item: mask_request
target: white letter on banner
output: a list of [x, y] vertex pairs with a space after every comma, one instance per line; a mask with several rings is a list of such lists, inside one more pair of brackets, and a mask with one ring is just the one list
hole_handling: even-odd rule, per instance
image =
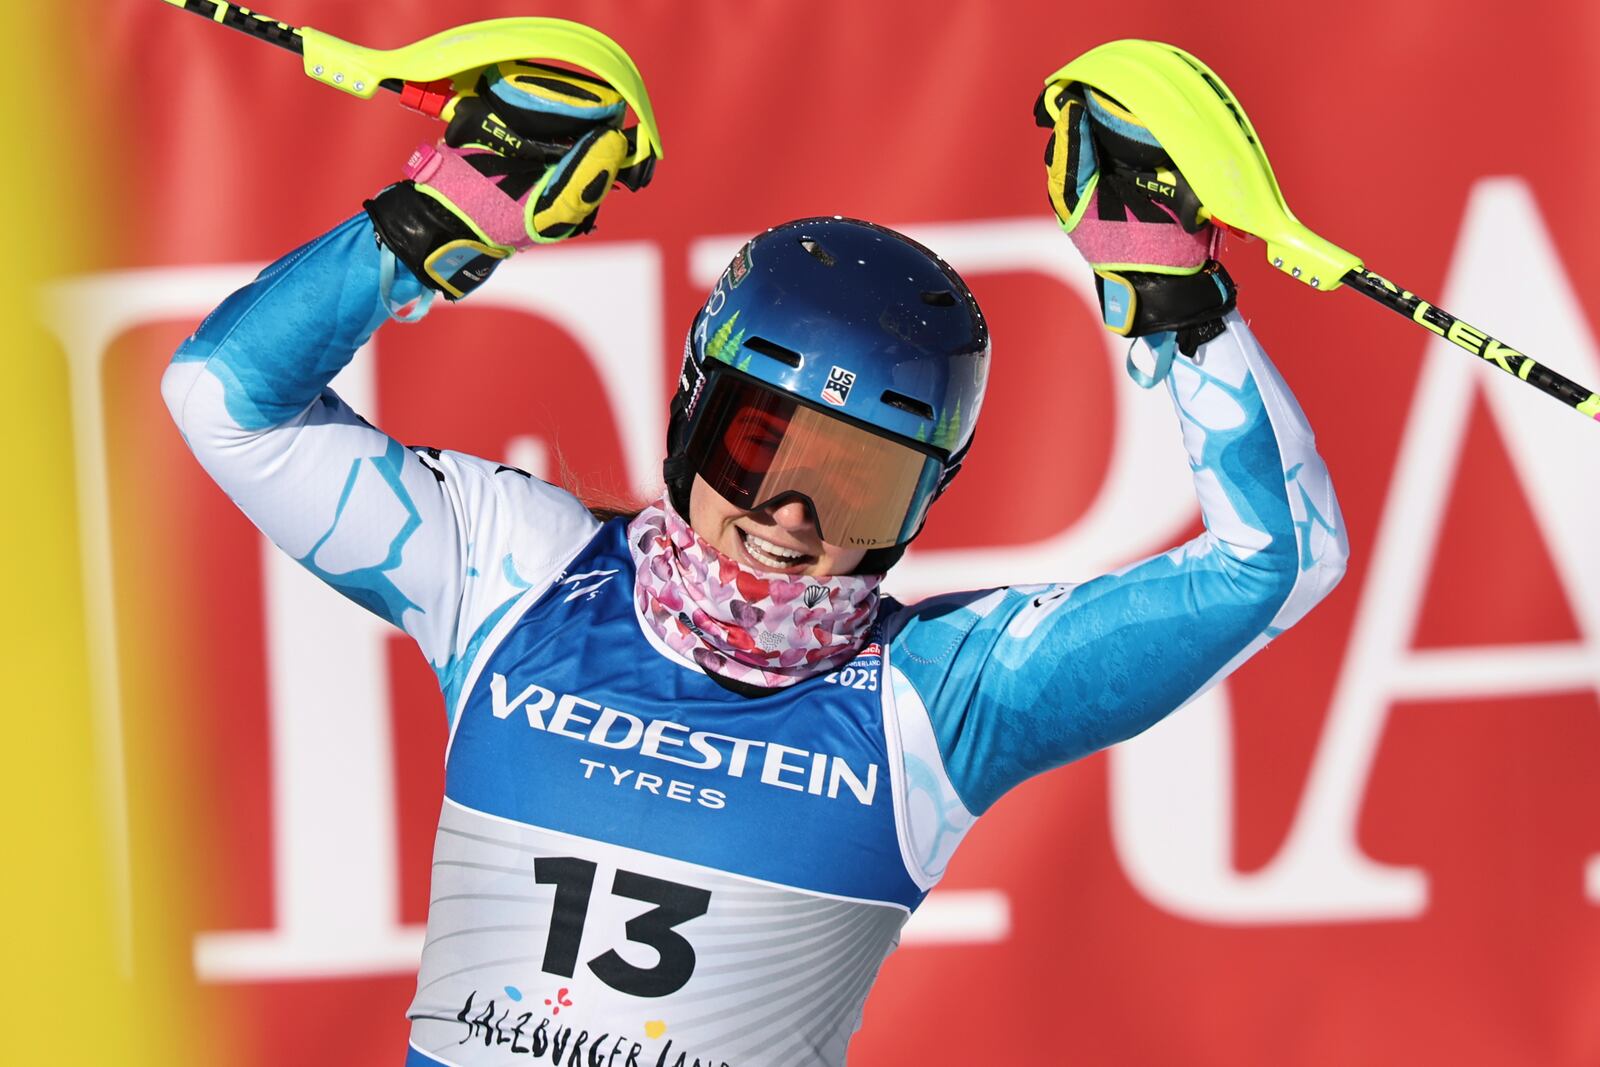
[[[127, 779], [122, 741], [122, 716], [113, 574], [104, 363], [115, 342], [127, 332], [147, 324], [199, 318], [259, 272], [260, 263], [220, 266], [125, 270], [71, 278], [46, 288], [42, 299], [47, 326], [61, 338], [70, 370], [86, 603], [89, 624], [88, 647], [97, 752], [101, 775], [121, 963], [132, 974], [133, 882], [126, 827]], [[144, 402], [153, 415], [159, 408], [153, 393]]]
[[[1586, 420], [1440, 339], [1429, 339], [1352, 633], [1304, 797], [1283, 849], [1260, 871], [1243, 875], [1233, 868], [1234, 772], [1226, 689], [1220, 685], [1156, 728], [1112, 751], [1111, 767], [1113, 839], [1129, 878], [1151, 902], [1185, 918], [1216, 923], [1304, 923], [1415, 918], [1427, 908], [1427, 880], [1422, 870], [1376, 863], [1360, 850], [1355, 833], [1375, 753], [1392, 702], [1600, 690], [1600, 583], [1600, 513], [1591, 490], [1600, 483], [1600, 455]], [[1416, 650], [1411, 646], [1474, 397], [1480, 386], [1503, 441], [1516, 443], [1511, 458], [1582, 636], [1577, 641]], [[1465, 313], [1586, 384], [1600, 379], [1600, 356], [1531, 194], [1520, 179], [1480, 181], [1472, 195], [1442, 304]], [[1600, 857], [1591, 857], [1586, 873], [1587, 898], [1600, 904]]]
[[[239, 981], [414, 970], [423, 928], [398, 923], [390, 740], [383, 644], [390, 632], [384, 624], [330, 592], [263, 540], [271, 703], [274, 887], [274, 929], [203, 932], [194, 941], [195, 967], [203, 981]], [[88, 597], [97, 726], [119, 912], [130, 907], [121, 718], [112, 609], [111, 539], [105, 454], [102, 360], [118, 336], [141, 323], [199, 316], [257, 273], [255, 265], [127, 271], [75, 278], [52, 287], [45, 297], [47, 321], [63, 339], [71, 367]], [[640, 487], [656, 484], [664, 417], [658, 389], [637, 389], [638, 359], [660, 347], [660, 259], [654, 245], [640, 242], [556, 249], [503, 266], [500, 281], [474, 298], [475, 307], [497, 306], [543, 315], [576, 337], [594, 361], [621, 434], [631, 480]], [[376, 420], [372, 383], [373, 353], [367, 350], [333, 384], [357, 410]], [[131, 921], [119, 915], [125, 954]], [[518, 459], [532, 441], [512, 440]], [[343, 753], [337, 767], [317, 753]], [[612, 313], [619, 303], [631, 309], [626, 316]]]

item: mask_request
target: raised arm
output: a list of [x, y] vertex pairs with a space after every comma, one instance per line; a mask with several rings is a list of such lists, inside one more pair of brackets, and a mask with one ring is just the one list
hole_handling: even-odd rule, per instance
[[1201, 693], [1309, 611], [1340, 579], [1349, 547], [1331, 483], [1301, 408], [1237, 313], [1228, 314], [1226, 332], [1205, 344], [1200, 365], [1179, 357], [1167, 382], [1181, 424], [1205, 523], [1205, 531], [1185, 545], [1080, 585], [1007, 588], [935, 598], [908, 609], [893, 643], [895, 666], [928, 710], [952, 782], [968, 810], [979, 814], [1021, 780], [1135, 735]]
[[[499, 261], [521, 249], [584, 233], [629, 150], [615, 91], [578, 75], [515, 65], [508, 75], [491, 68], [461, 106], [446, 142], [417, 151], [406, 168], [409, 179], [383, 191], [358, 215], [275, 263], [217, 308], [181, 346], [163, 378], [163, 394], [179, 428], [206, 471], [273, 542], [341, 593], [414, 636], [438, 674], [450, 705], [478, 642], [511, 601], [554, 571], [589, 538], [597, 524], [573, 496], [497, 463], [437, 450], [411, 450], [370, 425], [328, 389], [328, 383], [385, 320], [415, 303], [420, 312], [436, 293], [457, 300], [485, 281]], [[529, 154], [512, 158], [476, 142], [489, 136], [467, 120], [516, 125]]]
[[[231, 499], [275, 544], [340, 593], [412, 635], [447, 686], [475, 627], [516, 589], [506, 574], [537, 575], [586, 537], [594, 522], [570, 495], [496, 464], [452, 453], [411, 450], [363, 420], [326, 385], [388, 316], [379, 288], [386, 250], [376, 244], [369, 218], [362, 213], [278, 261], [217, 308], [178, 350], [163, 377], [162, 391], [174, 419], [198, 461]], [[421, 291], [402, 265], [391, 298], [404, 299]]]
[[1129, 365], [1135, 379], [1147, 387], [1164, 378], [1178, 413], [1206, 531], [1184, 546], [1084, 584], [968, 593], [926, 602], [905, 612], [891, 647], [902, 697], [926, 707], [951, 781], [970, 813], [982, 812], [1007, 789], [1030, 776], [1131, 737], [1198, 695], [1303, 616], [1341, 577], [1349, 547], [1332, 487], [1301, 409], [1235, 309], [1235, 287], [1217, 259], [1221, 237], [1150, 130], [1116, 101], [1083, 86], [1056, 83], [1041, 97], [1035, 115], [1053, 130], [1046, 154], [1047, 194], [1064, 229], [1095, 271], [1105, 324], [1116, 333], [1139, 338], [1148, 372]]

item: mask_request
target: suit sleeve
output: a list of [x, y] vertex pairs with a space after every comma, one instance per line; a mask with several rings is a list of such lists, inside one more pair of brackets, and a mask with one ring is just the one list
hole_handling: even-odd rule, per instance
[[[389, 316], [388, 305], [419, 297], [422, 287], [376, 243], [370, 223], [362, 213], [278, 261], [212, 312], [178, 350], [163, 377], [163, 396], [185, 440], [208, 474], [268, 538], [335, 590], [413, 636], [438, 674], [449, 699], [488, 628], [520, 593], [549, 576], [591, 536], [597, 524], [573, 496], [508, 467], [456, 453], [408, 448], [363, 420], [327, 384]], [[381, 280], [390, 271], [394, 280], [386, 301]]]
[[1181, 427], [1206, 528], [1195, 540], [1083, 584], [1003, 588], [938, 597], [912, 606], [898, 616], [890, 647], [898, 684], [910, 686], [927, 710], [949, 777], [966, 808], [976, 815], [1024, 779], [1138, 734], [1215, 684], [1299, 619], [1334, 587], [1343, 573], [1349, 547], [1333, 488], [1304, 413], [1237, 312], [1228, 315], [1226, 332], [1201, 348], [1199, 361], [1176, 358], [1167, 384]]

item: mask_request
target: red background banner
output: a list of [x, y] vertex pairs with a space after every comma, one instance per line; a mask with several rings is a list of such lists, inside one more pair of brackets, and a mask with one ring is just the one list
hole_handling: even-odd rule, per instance
[[[852, 1063], [1579, 1064], [1600, 1062], [1600, 503], [1600, 434], [1579, 417], [1351, 293], [1313, 294], [1266, 267], [1260, 243], [1229, 242], [1241, 307], [1306, 407], [1338, 488], [1353, 548], [1349, 577], [1327, 602], [1210, 697], [1135, 743], [1022, 786], [979, 822], [941, 885], [999, 907], [1000, 926], [912, 938], [886, 965], [852, 1049]], [[734, 238], [803, 214], [855, 214], [921, 235], [968, 277], [994, 328], [995, 378], [972, 460], [907, 562], [904, 589], [925, 592], [946, 577], [1077, 580], [1179, 541], [1197, 524], [1166, 403], [1123, 380], [1064, 237], [1052, 232], [1031, 105], [1044, 75], [1096, 43], [1124, 36], [1170, 40], [1207, 60], [1247, 106], [1296, 214], [1378, 270], [1587, 384], [1600, 381], [1596, 199], [1582, 187], [1600, 160], [1590, 69], [1600, 58], [1600, 8], [1576, 1], [1514, 11], [1491, 3], [1348, 3], [1313, 19], [1296, 6], [823, 3], [352, 4], [282, 0], [271, 15], [386, 48], [466, 20], [531, 13], [580, 19], [616, 37], [645, 73], [668, 154], [647, 192], [609, 199], [596, 234], [496, 283], [505, 293], [382, 331], [353, 389], [398, 438], [534, 464], [608, 492], [642, 488], [687, 324]], [[95, 72], [118, 123], [104, 187], [120, 206], [100, 272], [63, 286], [55, 315], [77, 385], [100, 398], [118, 689], [132, 821], [133, 914], [164, 910], [178, 936], [136, 940], [139, 966], [171, 975], [201, 1063], [398, 1064], [441, 786], [444, 718], [432, 674], [402, 637], [371, 636], [330, 594], [303, 594], [188, 456], [161, 407], [156, 381], [171, 351], [209, 306], [256, 268], [356, 210], [436, 128], [384, 98], [364, 103], [306, 81], [295, 58], [152, 2], [117, 1], [65, 17], [95, 21]], [[298, 827], [321, 801], [349, 803], [353, 880]], [[338, 719], [352, 702], [375, 716], [338, 726], [355, 741], [318, 756], [299, 729]], [[284, 616], [341, 636], [370, 658], [321, 660]], [[536, 286], [560, 273], [578, 294]]]

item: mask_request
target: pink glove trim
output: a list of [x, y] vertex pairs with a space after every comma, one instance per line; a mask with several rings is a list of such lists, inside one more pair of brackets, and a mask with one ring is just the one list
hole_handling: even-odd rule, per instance
[[1098, 189], [1069, 237], [1091, 265], [1110, 264], [1137, 264], [1173, 268], [1199, 268], [1220, 249], [1219, 234], [1213, 226], [1206, 226], [1196, 233], [1188, 233], [1175, 221], [1170, 225], [1134, 221], [1108, 222], [1098, 217]]
[[517, 249], [526, 249], [531, 243], [524, 220], [522, 205], [502, 192], [497, 183], [481, 174], [466, 161], [467, 150], [420, 145], [407, 161], [403, 172], [419, 185], [435, 191], [467, 217], [494, 243]]

